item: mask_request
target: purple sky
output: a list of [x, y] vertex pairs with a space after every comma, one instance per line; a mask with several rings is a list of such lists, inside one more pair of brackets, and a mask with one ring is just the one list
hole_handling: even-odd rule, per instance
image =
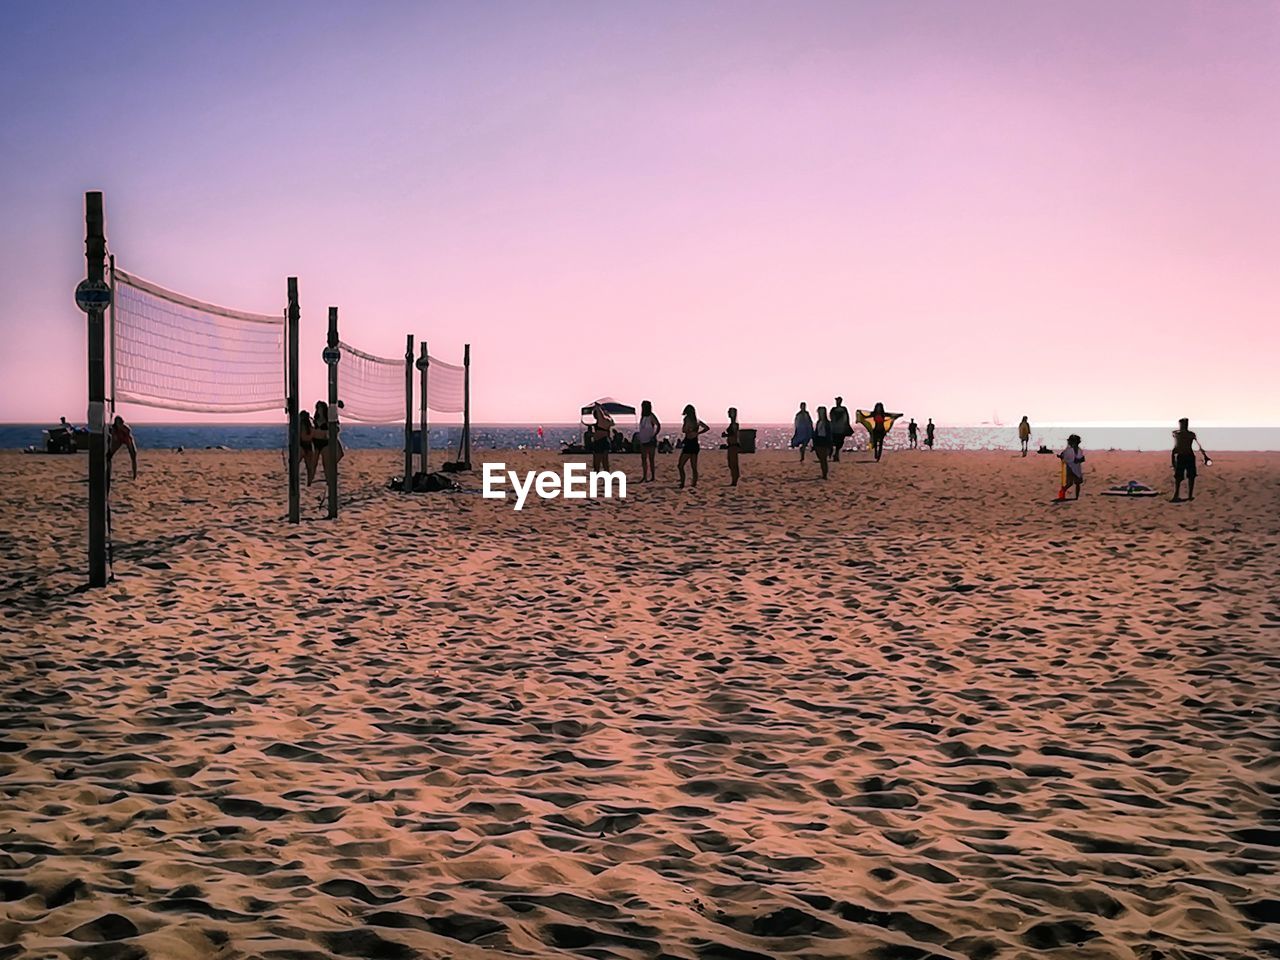
[[[304, 403], [322, 395], [325, 308], [340, 306], [344, 338], [370, 352], [399, 356], [407, 331], [428, 338], [433, 354], [452, 361], [472, 342], [474, 419], [564, 421], [591, 397], [652, 398], [666, 420], [691, 401], [711, 420], [736, 403], [744, 422], [788, 421], [799, 402], [873, 404], [948, 423], [984, 420], [1174, 420], [1280, 423], [1274, 368], [1280, 355], [1280, 6], [1273, 2], [843, 3], [219, 3], [11, 4], [0, 40], [0, 336], [0, 421], [83, 418], [85, 402], [84, 324], [71, 293], [83, 273], [83, 191], [105, 191], [109, 240], [121, 267], [198, 298], [263, 313], [282, 309], [287, 274], [301, 278]], [[134, 419], [179, 419], [161, 411], [125, 408]]]

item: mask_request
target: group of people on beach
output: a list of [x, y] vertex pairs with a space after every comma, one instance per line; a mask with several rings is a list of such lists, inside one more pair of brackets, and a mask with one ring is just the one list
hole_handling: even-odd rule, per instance
[[[1187, 501], [1193, 500], [1198, 467], [1196, 453], [1197, 449], [1205, 466], [1212, 465], [1212, 459], [1200, 443], [1196, 434], [1189, 427], [1189, 418], [1180, 418], [1177, 430], [1173, 432], [1173, 445], [1170, 455], [1170, 463], [1174, 476], [1174, 491], [1171, 502], [1182, 502], [1181, 490], [1184, 479], [1187, 485]], [[1068, 437], [1066, 446], [1057, 456], [1062, 462], [1062, 479], [1056, 502], [1066, 501], [1068, 491], [1073, 491], [1073, 499], [1079, 499], [1084, 480], [1084, 466], [1086, 458], [1081, 446], [1083, 438], [1073, 433]], [[1023, 456], [1026, 456], [1026, 440], [1023, 444]]]
[[[816, 422], [809, 413], [805, 403], [801, 402], [794, 419], [794, 430], [790, 445], [800, 450], [800, 462], [804, 460], [806, 449], [811, 446], [820, 465], [822, 478], [827, 480], [829, 473], [828, 462], [838, 462], [846, 441], [855, 432], [848, 409], [844, 406], [842, 397], [837, 396], [830, 410], [825, 406], [818, 406]], [[877, 402], [869, 413], [859, 410], [857, 420], [868, 432], [870, 448], [876, 461], [881, 459], [887, 434], [901, 414], [887, 412], [882, 402]], [[908, 441], [911, 448], [917, 448], [919, 428], [912, 418], [908, 425]], [[925, 447], [932, 449], [935, 441], [935, 428], [931, 418], [926, 427]]]
[[[846, 441], [853, 433], [849, 412], [838, 395], [832, 407], [818, 406], [816, 422], [802, 401], [795, 417], [791, 447], [799, 449], [801, 463], [811, 446], [819, 463], [823, 480], [829, 477], [829, 462], [838, 462]], [[318, 467], [323, 476], [345, 456], [340, 440], [330, 444], [329, 407], [325, 401], [316, 401], [313, 415], [304, 410], [299, 415], [300, 460], [306, 467], [308, 486], [314, 482]], [[1213, 462], [1189, 426], [1189, 418], [1180, 418], [1170, 456], [1175, 485], [1172, 502], [1182, 502], [1182, 484], [1187, 482], [1187, 500], [1194, 500], [1197, 471], [1197, 450], [1205, 465]], [[682, 410], [677, 469], [681, 489], [688, 479], [696, 487], [702, 435], [710, 430], [691, 403]], [[656, 461], [662, 425], [653, 411], [651, 401], [644, 400], [633, 444], [641, 456], [642, 483], [656, 481]], [[598, 401], [591, 409], [592, 420], [587, 429], [594, 471], [610, 471], [609, 457], [617, 438], [614, 419]], [[1085, 480], [1082, 438], [1073, 432], [1057, 457], [1062, 463], [1062, 480], [1056, 501], [1065, 501], [1069, 492], [1078, 500]], [[885, 439], [897, 415], [888, 413], [878, 401], [868, 415], [859, 410], [858, 422], [867, 428], [874, 459], [880, 460]], [[121, 415], [114, 417], [108, 436], [107, 462], [124, 448], [130, 456], [133, 479], [137, 479], [138, 451], [132, 431]], [[728, 408], [728, 424], [722, 435], [732, 487], [740, 482], [741, 431], [736, 407]], [[1031, 428], [1028, 417], [1023, 416], [1018, 427], [1021, 456], [1028, 456]], [[930, 417], [925, 428], [925, 448], [933, 449], [936, 429]], [[918, 426], [913, 418], [908, 425], [909, 448], [917, 448]]]
[[329, 408], [326, 401], [316, 401], [313, 415], [304, 410], [298, 414], [299, 458], [307, 473], [307, 484], [311, 485], [315, 481], [317, 468], [321, 468], [322, 476], [328, 476], [327, 470], [330, 464], [336, 465], [345, 455], [340, 439], [335, 439], [331, 447], [330, 436]]
[[[677, 465], [681, 489], [689, 478], [695, 488], [698, 481], [698, 462], [701, 446], [700, 437], [711, 428], [697, 416], [695, 407], [691, 404], [684, 407], [678, 444], [680, 453]], [[651, 400], [643, 400], [635, 440], [641, 459], [642, 477], [640, 483], [656, 481], [656, 453], [660, 443], [661, 423], [653, 412]], [[588, 427], [593, 472], [610, 471], [609, 456], [613, 448], [611, 441], [615, 435], [615, 420], [598, 401], [591, 408], [592, 421]], [[730, 486], [737, 486], [740, 479], [741, 437], [736, 408], [730, 407], [727, 412], [729, 423], [721, 435], [724, 439], [730, 476]]]

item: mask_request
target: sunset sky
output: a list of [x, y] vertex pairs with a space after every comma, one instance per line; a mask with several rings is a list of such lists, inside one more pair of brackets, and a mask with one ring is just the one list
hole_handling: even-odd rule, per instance
[[[123, 269], [195, 297], [261, 313], [282, 309], [287, 275], [299, 276], [303, 314], [303, 403], [321, 396], [326, 307], [340, 307], [344, 339], [370, 352], [398, 356], [410, 331], [448, 361], [473, 344], [474, 420], [564, 421], [595, 395], [653, 399], [667, 417], [688, 401], [715, 417], [735, 403], [744, 422], [788, 421], [800, 400], [886, 406], [949, 424], [982, 420], [1170, 420], [1280, 424], [1280, 174], [1280, 5], [1273, 2], [497, 3], [8, 3], [0, 43], [0, 421], [83, 419], [86, 397], [84, 320], [71, 299], [83, 271], [83, 191], [104, 190], [109, 243]], [[179, 419], [160, 410], [125, 409], [136, 420]]]

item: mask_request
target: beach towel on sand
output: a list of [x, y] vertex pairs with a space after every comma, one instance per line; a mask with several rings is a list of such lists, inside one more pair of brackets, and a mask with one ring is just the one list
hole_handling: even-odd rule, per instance
[[1103, 496], [1144, 497], [1159, 496], [1159, 491], [1135, 480], [1130, 480], [1128, 483], [1111, 487], [1101, 492]]

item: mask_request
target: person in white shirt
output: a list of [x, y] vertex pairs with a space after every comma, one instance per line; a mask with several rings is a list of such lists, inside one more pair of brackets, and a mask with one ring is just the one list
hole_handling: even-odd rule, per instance
[[1081, 440], [1080, 435], [1072, 434], [1067, 441], [1067, 447], [1059, 454], [1059, 458], [1062, 462], [1062, 482], [1057, 499], [1061, 501], [1066, 499], [1066, 493], [1069, 488], [1074, 487], [1074, 499], [1079, 499], [1081, 487], [1083, 483], [1083, 469], [1082, 465], [1085, 461], [1085, 456], [1080, 448]]
[[661, 423], [652, 411], [651, 401], [643, 400], [641, 407], [641, 413], [637, 433], [637, 441], [641, 458], [642, 474], [641, 483], [656, 480], [655, 465], [655, 455], [658, 438], [661, 428]]

